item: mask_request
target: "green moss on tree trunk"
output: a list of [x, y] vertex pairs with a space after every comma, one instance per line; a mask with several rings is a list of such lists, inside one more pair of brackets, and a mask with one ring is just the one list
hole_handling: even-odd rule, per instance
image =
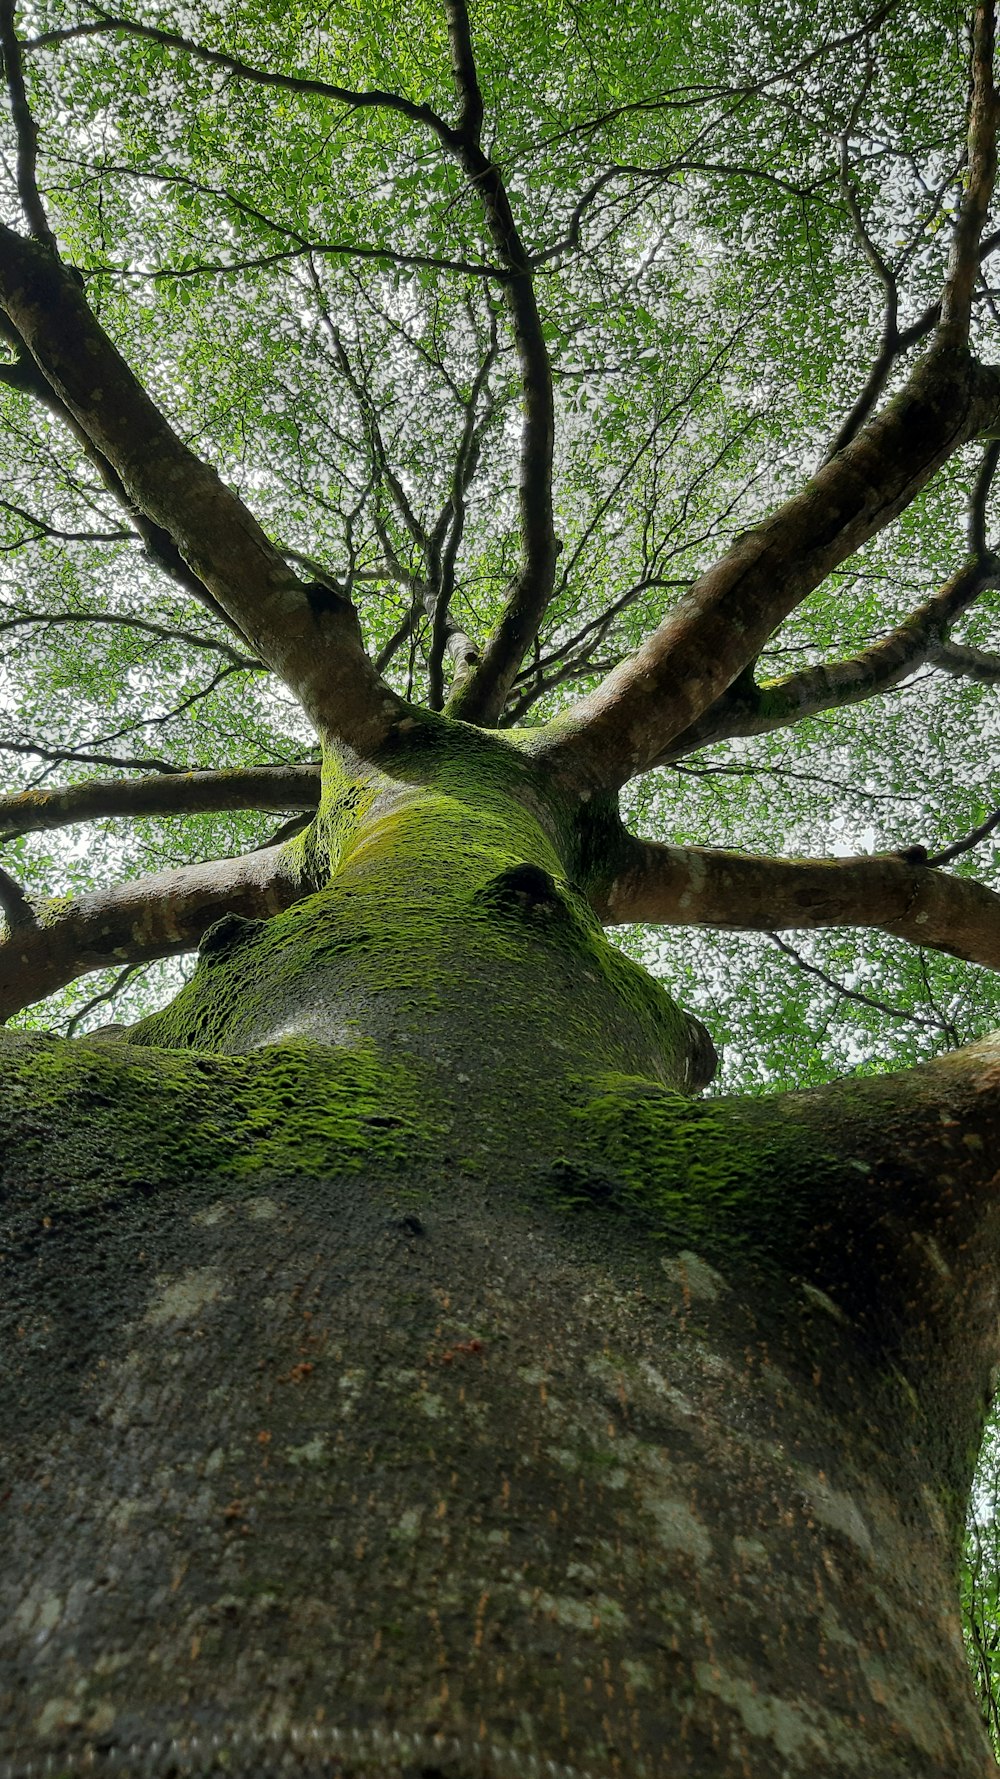
[[744, 1778], [983, 1775], [988, 1763], [962, 1655], [953, 1578], [962, 1501], [996, 1344], [997, 1223], [989, 1155], [997, 1144], [997, 1051], [986, 1045], [907, 1076], [749, 1104], [689, 1096], [706, 1054], [695, 1023], [606, 942], [586, 901], [615, 837], [607, 810], [587, 833], [543, 798], [531, 760], [489, 737], [451, 752], [435, 727], [378, 772], [329, 772], [324, 808], [301, 856], [314, 893], [265, 926], [228, 922], [209, 933], [195, 976], [171, 1008], [116, 1040], [3, 1039], [0, 1076], [4, 1498], [0, 1563], [0, 1773], [210, 1774], [337, 1773], [345, 1779]]

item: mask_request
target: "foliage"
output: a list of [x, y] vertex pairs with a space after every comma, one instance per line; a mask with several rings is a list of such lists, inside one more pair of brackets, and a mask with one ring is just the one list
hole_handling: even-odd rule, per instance
[[[856, 238], [839, 162], [846, 135], [851, 184], [873, 244], [900, 265], [903, 324], [934, 298], [963, 131], [961, 27], [954, 12], [894, 7], [859, 57], [852, 15], [730, 5], [699, 17], [632, 7], [606, 33], [593, 10], [552, 6], [474, 22], [493, 155], [507, 171], [524, 240], [543, 261], [537, 280], [557, 403], [556, 515], [563, 554], [545, 629], [507, 710], [528, 724], [550, 715], [635, 643], [711, 556], [809, 468], [859, 389], [878, 334], [881, 292]], [[72, 37], [63, 5], [33, 11], [27, 68], [50, 218], [103, 321], [179, 427], [243, 493], [279, 542], [346, 576], [373, 654], [399, 643], [385, 671], [400, 689], [426, 694], [430, 619], [418, 609], [413, 635], [397, 641], [413, 606], [412, 577], [427, 577], [427, 537], [444, 512], [477, 377], [480, 454], [455, 562], [454, 616], [477, 639], [495, 621], [517, 545], [512, 453], [520, 386], [495, 279], [413, 262], [487, 263], [485, 228], [455, 166], [421, 127], [384, 110], [350, 111], [312, 93], [273, 91], [187, 53], [124, 32]], [[303, 758], [311, 734], [272, 676], [228, 658], [218, 626], [151, 567], [87, 462], [28, 397], [5, 393], [3, 743], [11, 787], [103, 771]], [[724, 744], [641, 785], [635, 811], [646, 832], [761, 851], [875, 850], [920, 841], [934, 851], [973, 827], [998, 800], [988, 766], [991, 689], [925, 672], [871, 706], [819, 716], [795, 732]], [[997, 1023], [995, 988], [980, 972], [841, 936], [796, 947], [831, 983], [754, 940], [745, 974], [715, 940], [643, 946], [681, 996], [706, 1009], [726, 1052], [725, 1085], [737, 1088], [917, 1056]], [[398, 17], [282, 8], [279, 20], [231, 4], [199, 22], [198, 42], [266, 69], [394, 90], [448, 109], [448, 62], [443, 17], [427, 7], [403, 34]], [[908, 524], [874, 544], [795, 614], [761, 665], [778, 672], [852, 650], [902, 616], [961, 559], [954, 488], [934, 486]], [[5, 861], [33, 893], [64, 894], [124, 874], [246, 848], [269, 832], [259, 817], [88, 826], [72, 847], [35, 835], [9, 845]], [[775, 1029], [743, 1048], [742, 974]], [[986, 593], [964, 634], [988, 647], [995, 594]], [[25, 1018], [57, 1023], [76, 994]], [[184, 15], [163, 7], [155, 23], [184, 34]]]

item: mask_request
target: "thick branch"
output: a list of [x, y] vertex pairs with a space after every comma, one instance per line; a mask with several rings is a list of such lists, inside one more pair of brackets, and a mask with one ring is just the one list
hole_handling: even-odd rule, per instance
[[741, 676], [698, 722], [682, 733], [654, 763], [662, 766], [719, 740], [766, 734], [827, 710], [846, 707], [884, 693], [905, 680], [927, 662], [957, 675], [971, 669], [958, 664], [973, 651], [961, 651], [946, 642], [948, 627], [986, 588], [1000, 586], [1000, 560], [990, 556], [967, 563], [947, 584], [890, 633], [854, 656], [808, 668], [758, 686], [749, 675]]
[[30, 928], [16, 926], [0, 944], [0, 1022], [89, 972], [118, 964], [162, 958], [194, 949], [209, 926], [227, 912], [249, 918], [266, 918], [293, 904], [305, 891], [282, 846], [241, 857], [161, 872], [66, 903], [60, 900], [37, 907], [38, 924]]
[[1000, 373], [977, 365], [964, 353], [939, 342], [915, 368], [903, 389], [834, 459], [822, 466], [803, 488], [759, 526], [748, 531], [702, 577], [645, 644], [542, 739], [541, 748], [578, 789], [615, 788], [666, 756], [676, 738], [688, 731], [757, 656], [776, 626], [847, 557], [894, 519], [910, 503], [937, 470], [965, 441], [990, 428], [1000, 408]]
[[444, 0], [452, 55], [452, 71], [455, 87], [462, 103], [457, 129], [469, 144], [479, 146], [481, 139], [484, 107], [475, 64], [468, 10], [463, 0]]
[[995, 684], [1000, 682], [1000, 654], [984, 651], [973, 646], [947, 642], [930, 658], [934, 667], [955, 677], [965, 677], [982, 684]]
[[307, 764], [299, 766], [269, 766], [214, 772], [175, 773], [131, 779], [93, 780], [67, 786], [32, 789], [0, 798], [0, 844], [32, 832], [48, 831], [83, 822], [116, 817], [133, 818], [154, 815], [183, 815], [245, 809], [275, 812], [315, 809], [319, 799], [320, 765]]
[[320, 599], [296, 577], [240, 499], [174, 433], [94, 318], [75, 279], [38, 245], [0, 227], [0, 304], [60, 401], [112, 467], [136, 507], [167, 532], [186, 563], [261, 656], [295, 693], [319, 731], [369, 753], [383, 740], [406, 707], [378, 679], [363, 648], [355, 612], [348, 602], [330, 596]]
[[974, 880], [950, 876], [900, 854], [840, 859], [772, 859], [719, 850], [673, 847], [628, 837], [624, 864], [608, 888], [598, 911], [606, 924], [644, 921], [762, 931], [848, 926], [874, 927], [920, 946], [928, 946], [993, 969], [1000, 969], [1000, 896]]

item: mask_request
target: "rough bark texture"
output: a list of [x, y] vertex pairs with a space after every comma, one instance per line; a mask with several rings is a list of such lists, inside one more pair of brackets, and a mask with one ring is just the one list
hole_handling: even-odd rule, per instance
[[74, 900], [58, 897], [35, 906], [24, 903], [24, 919], [10, 923], [6, 943], [0, 946], [0, 1020], [72, 980], [85, 970], [123, 962], [175, 955], [193, 950], [209, 925], [226, 912], [242, 918], [268, 916], [302, 895], [301, 881], [286, 850], [276, 846], [233, 858], [155, 873]]
[[543, 796], [530, 760], [486, 735], [449, 754], [433, 724], [402, 761], [353, 779], [333, 769], [303, 865], [332, 864], [330, 887], [265, 924], [230, 919], [209, 932], [195, 979], [173, 1007], [116, 1041], [5, 1037], [1, 1069], [4, 1550], [0, 1564], [0, 1774], [343, 1774], [345, 1779], [695, 1776], [981, 1775], [994, 1772], [963, 1661], [954, 1582], [963, 1505], [996, 1346], [998, 1048], [986, 1044], [904, 1077], [852, 1082], [771, 1102], [696, 1101], [684, 1091], [707, 1076], [707, 1040], [640, 971], [611, 951], [573, 882], [595, 847]]

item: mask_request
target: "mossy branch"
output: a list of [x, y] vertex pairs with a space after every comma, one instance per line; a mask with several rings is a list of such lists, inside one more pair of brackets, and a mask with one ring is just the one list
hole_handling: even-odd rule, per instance
[[60, 898], [38, 906], [32, 924], [11, 922], [9, 936], [0, 943], [0, 1022], [86, 973], [116, 965], [159, 959], [195, 949], [206, 930], [224, 914], [263, 919], [291, 905], [305, 892], [284, 847], [277, 846], [237, 858], [160, 872], [73, 900]]

